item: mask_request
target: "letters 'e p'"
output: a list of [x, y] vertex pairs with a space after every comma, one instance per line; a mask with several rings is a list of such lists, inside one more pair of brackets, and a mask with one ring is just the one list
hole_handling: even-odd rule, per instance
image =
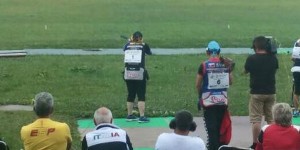
[[48, 135], [56, 130], [54, 129], [56, 128], [49, 128], [47, 132], [47, 136]]

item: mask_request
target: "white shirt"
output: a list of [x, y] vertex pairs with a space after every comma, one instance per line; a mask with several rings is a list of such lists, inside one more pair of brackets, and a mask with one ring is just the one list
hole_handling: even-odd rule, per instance
[[156, 140], [155, 150], [206, 150], [205, 144], [202, 139], [198, 137], [186, 136], [180, 135], [173, 133], [163, 133], [159, 135], [157, 141]]
[[294, 47], [292, 51], [292, 58], [299, 59], [300, 57], [300, 47]]

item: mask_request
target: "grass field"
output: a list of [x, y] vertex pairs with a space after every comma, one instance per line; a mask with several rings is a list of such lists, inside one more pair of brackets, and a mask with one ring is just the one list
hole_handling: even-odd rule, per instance
[[[123, 65], [122, 60], [124, 56], [118, 55], [108, 55], [106, 56], [29, 56], [24, 58], [14, 59], [0, 59], [0, 89], [1, 95], [0, 100], [0, 104], [31, 104], [31, 100], [35, 94], [41, 91], [48, 91], [54, 95], [55, 99], [55, 109], [54, 118], [68, 123], [71, 127], [74, 138], [74, 148], [79, 150], [80, 144], [79, 136], [76, 130], [76, 119], [91, 118], [94, 110], [101, 106], [106, 106], [112, 109], [115, 118], [126, 117], [125, 103], [126, 97], [126, 88], [121, 76]], [[194, 86], [195, 78], [199, 63], [207, 57], [203, 55], [184, 55], [162, 56], [154, 55], [147, 58], [150, 77], [147, 89], [147, 100], [146, 116], [172, 116], [175, 111], [182, 109], [187, 109], [198, 115], [196, 107], [197, 97]], [[229, 91], [230, 102], [229, 104], [232, 115], [248, 115], [248, 110], [247, 106], [249, 97], [249, 76], [242, 76], [243, 65], [247, 55], [225, 55], [236, 60], [236, 67], [234, 71], [234, 82]], [[33, 112], [1, 112], [0, 115], [1, 120], [0, 135], [5, 137], [9, 143], [15, 143], [12, 149], [17, 149], [21, 147], [21, 142], [19, 138], [19, 131], [22, 125], [29, 123], [35, 119]], [[291, 88], [291, 75], [290, 71], [291, 63], [288, 55], [277, 55], [280, 62], [280, 68], [277, 74], [277, 97], [279, 102], [290, 102]], [[11, 126], [12, 121], [15, 125]]]
[[[182, 48], [205, 47], [208, 41], [214, 39], [220, 42], [223, 47], [249, 47], [254, 36], [261, 35], [272, 35], [281, 43], [280, 47], [291, 47], [293, 43], [299, 36], [297, 32], [300, 24], [298, 7], [298, 0], [250, 0], [191, 0], [187, 1], [175, 0], [132, 0], [128, 1], [112, 0], [45, 0], [41, 1], [31, 0], [0, 0], [0, 32], [0, 49], [51, 48], [121, 48], [125, 41], [119, 35], [129, 35], [138, 29], [144, 33], [145, 40], [153, 48]], [[9, 104], [20, 104], [29, 105], [35, 94], [41, 91], [49, 91], [55, 96], [55, 111], [53, 118], [60, 121], [66, 122], [70, 125], [74, 141], [72, 146], [74, 150], [80, 149], [80, 140], [77, 130], [76, 119], [90, 118], [94, 110], [100, 106], [104, 105], [111, 108], [115, 117], [125, 117], [126, 113], [125, 108], [126, 88], [121, 76], [123, 56], [108, 56], [31, 56], [15, 59], [0, 59], [0, 105]], [[175, 55], [173, 56], [152, 56], [147, 58], [147, 66], [150, 73], [150, 79], [147, 89], [147, 108], [146, 115], [151, 116], [169, 116], [179, 109], [187, 109], [198, 115], [196, 108], [197, 95], [194, 87], [195, 77], [199, 63], [205, 59], [204, 55]], [[242, 76], [243, 65], [247, 55], [227, 55], [235, 60], [237, 65], [234, 74], [234, 83], [229, 90], [230, 102], [230, 110], [233, 115], [248, 115], [247, 105], [249, 96], [249, 76]], [[35, 115], [31, 112], [0, 112], [1, 125], [0, 134], [10, 145], [12, 150], [21, 150], [22, 144], [19, 135], [20, 127], [35, 120]], [[290, 102], [291, 92], [291, 75], [290, 71], [291, 63], [288, 55], [277, 55], [281, 65], [277, 75], [277, 96], [279, 102]]]
[[271, 35], [277, 38], [282, 47], [291, 47], [292, 43], [299, 37], [298, 33], [300, 24], [298, 6], [298, 0], [250, 0], [189, 0], [188, 2], [180, 0], [132, 0], [128, 1], [112, 0], [45, 0], [41, 1], [31, 0], [0, 0], [0, 18], [1, 22], [0, 27], [1, 34], [0, 39], [0, 49], [48, 48], [119, 48], [124, 42], [120, 35], [129, 35], [137, 30], [142, 31], [147, 42], [154, 47], [176, 48], [185, 47], [204, 47], [209, 40], [215, 39], [219, 41], [223, 47], [249, 47], [253, 37], [259, 35]]

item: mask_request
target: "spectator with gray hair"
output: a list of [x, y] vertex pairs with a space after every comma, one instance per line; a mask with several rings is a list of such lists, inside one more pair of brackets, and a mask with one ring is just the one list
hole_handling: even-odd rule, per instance
[[273, 117], [275, 122], [274, 124], [266, 125], [263, 127], [258, 137], [258, 143], [255, 150], [299, 150], [300, 146], [300, 133], [299, 135], [300, 127], [298, 126], [292, 125], [292, 110], [288, 103], [278, 103], [273, 106], [272, 111]]
[[36, 95], [34, 101], [34, 108], [33, 106], [34, 111], [38, 117], [33, 123], [27, 125], [22, 127], [21, 132], [21, 138], [23, 142], [25, 150], [50, 149], [57, 150], [69, 150], [71, 147], [72, 139], [69, 126], [65, 123], [51, 120], [49, 116], [53, 113], [54, 105], [54, 98], [50, 93], [46, 92], [41, 92]]
[[97, 109], [94, 114], [94, 123], [96, 126], [95, 130], [87, 133], [84, 137], [82, 141], [82, 150], [133, 150], [133, 148], [128, 135], [125, 130], [121, 129], [115, 125], [112, 124], [113, 120], [112, 112], [107, 108], [106, 107], [102, 107], [98, 109]]

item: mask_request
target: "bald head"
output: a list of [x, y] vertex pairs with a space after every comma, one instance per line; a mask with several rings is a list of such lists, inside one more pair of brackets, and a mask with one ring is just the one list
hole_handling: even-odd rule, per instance
[[97, 109], [94, 114], [94, 120], [96, 125], [98, 125], [102, 123], [112, 123], [112, 117], [113, 119], [112, 113], [109, 109], [105, 107], [100, 107], [102, 108]]

